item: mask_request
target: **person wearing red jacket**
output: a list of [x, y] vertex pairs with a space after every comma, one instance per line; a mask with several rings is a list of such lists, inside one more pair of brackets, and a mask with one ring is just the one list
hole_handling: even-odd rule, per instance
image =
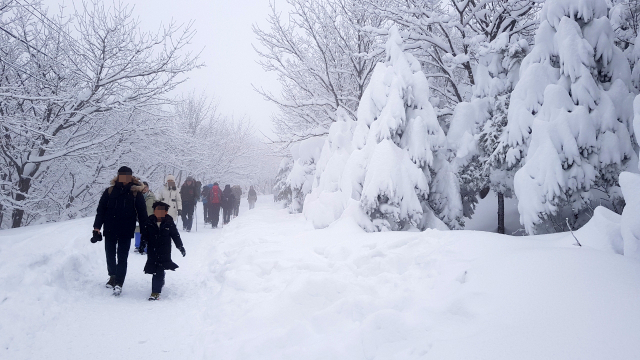
[[208, 201], [207, 205], [209, 206], [208, 214], [212, 224], [212, 228], [217, 228], [219, 221], [220, 210], [222, 197], [222, 191], [216, 181], [209, 192]]

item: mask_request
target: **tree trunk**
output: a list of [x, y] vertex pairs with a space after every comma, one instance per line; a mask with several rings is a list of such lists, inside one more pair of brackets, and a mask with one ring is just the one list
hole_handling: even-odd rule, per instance
[[[16, 203], [21, 203], [26, 199], [26, 195], [30, 189], [30, 184], [31, 178], [20, 178], [19, 183], [19, 193], [16, 194], [15, 199]], [[12, 228], [16, 228], [21, 227], [24, 214], [24, 209], [14, 209], [12, 213]]]
[[505, 233], [504, 214], [504, 194], [500, 192], [496, 195], [498, 195], [498, 233], [503, 234]]

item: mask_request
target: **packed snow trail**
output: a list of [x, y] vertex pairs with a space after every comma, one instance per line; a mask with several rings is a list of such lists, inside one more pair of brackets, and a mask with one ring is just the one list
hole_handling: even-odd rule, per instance
[[[181, 232], [187, 253], [183, 259], [174, 248], [173, 258], [180, 268], [167, 274], [161, 302], [148, 302], [152, 277], [141, 272], [146, 258], [131, 251], [127, 278], [121, 297], [116, 298], [103, 286], [107, 279], [103, 243], [90, 244], [92, 218], [0, 231], [0, 359], [104, 359], [125, 358], [148, 359], [621, 359], [635, 359], [640, 351], [640, 264], [610, 252], [575, 246], [570, 236], [511, 237], [473, 231], [366, 233], [348, 221], [341, 221], [324, 230], [316, 230], [300, 215], [289, 215], [266, 196], [259, 199], [256, 209], [249, 211], [244, 203], [239, 216], [222, 229], [204, 228], [200, 203], [198, 232]], [[576, 234], [589, 244], [588, 236], [601, 236], [596, 229]]]

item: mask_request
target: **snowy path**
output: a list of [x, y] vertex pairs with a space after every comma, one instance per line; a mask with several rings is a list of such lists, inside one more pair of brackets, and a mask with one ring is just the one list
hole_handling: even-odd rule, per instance
[[103, 244], [89, 244], [92, 218], [0, 232], [0, 358], [9, 359], [367, 359], [634, 359], [640, 349], [640, 265], [620, 256], [586, 248], [576, 248], [566, 236], [514, 238], [479, 232], [443, 232], [366, 234], [346, 222], [324, 230], [315, 230], [299, 215], [289, 215], [262, 196], [255, 210], [241, 209], [241, 215], [224, 229], [202, 229], [202, 213], [199, 232], [182, 233], [188, 257], [182, 258], [174, 249], [174, 259], [181, 267], [175, 272], [168, 272], [161, 302], [148, 303], [151, 277], [142, 273], [145, 257], [130, 253], [129, 270], [122, 297], [114, 299], [103, 285], [106, 279]]

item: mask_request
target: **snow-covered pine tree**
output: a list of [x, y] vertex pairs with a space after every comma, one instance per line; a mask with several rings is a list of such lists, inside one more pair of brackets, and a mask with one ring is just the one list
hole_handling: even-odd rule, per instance
[[292, 200], [289, 206], [290, 213], [299, 213], [303, 211], [303, 207], [306, 195], [310, 193], [312, 189], [316, 167], [325, 141], [325, 137], [312, 137], [295, 144], [291, 149], [293, 161], [293, 165], [286, 181], [292, 193]]
[[461, 219], [461, 206], [455, 175], [449, 171], [448, 163], [440, 158], [437, 152], [444, 147], [446, 139], [429, 99], [429, 84], [419, 62], [409, 53], [404, 52], [403, 41], [395, 25], [390, 30], [386, 48], [386, 62], [377, 64], [371, 79], [361, 99], [358, 109], [358, 118], [354, 138], [355, 149], [346, 167], [353, 173], [353, 190], [359, 194], [360, 207], [368, 216], [371, 222], [363, 227], [369, 231], [401, 230], [413, 227], [421, 228], [434, 227], [442, 228], [444, 224], [434, 215], [434, 211], [451, 228], [459, 227]]
[[[640, 223], [638, 220], [638, 214], [640, 214], [640, 176], [637, 172], [640, 168], [640, 161], [637, 169], [630, 169], [630, 171], [621, 173], [619, 180], [626, 204], [622, 213], [620, 224], [620, 229], [624, 244], [624, 255], [633, 258], [640, 260]], [[633, 104], [634, 112], [633, 129], [634, 127], [636, 135], [640, 130], [640, 94], [635, 99]]]
[[339, 107], [336, 113], [336, 120], [331, 126], [316, 167], [312, 192], [306, 196], [303, 211], [306, 218], [311, 221], [316, 228], [324, 228], [342, 216], [343, 212], [348, 205], [351, 194], [349, 182], [343, 183], [345, 176], [345, 167], [353, 150], [352, 139], [356, 123], [351, 118], [347, 109]]
[[287, 179], [290, 173], [293, 166], [293, 161], [291, 157], [287, 157], [282, 159], [275, 180], [275, 184], [273, 189], [274, 199], [276, 201], [282, 201], [287, 208], [292, 202], [292, 194], [290, 186], [287, 183]]
[[562, 230], [563, 217], [571, 214], [572, 227], [580, 226], [585, 220], [584, 215], [595, 198], [592, 189], [613, 197], [618, 185], [618, 177], [630, 158], [635, 157], [630, 137], [629, 100], [630, 69], [622, 51], [614, 45], [614, 36], [607, 14], [606, 0], [548, 0], [540, 13], [541, 21], [531, 53], [523, 60], [519, 81], [511, 96], [505, 140], [508, 149], [506, 159], [508, 166], [522, 166], [514, 177], [514, 189], [519, 201], [520, 220], [529, 234], [545, 230]]
[[475, 71], [475, 84], [472, 99], [468, 102], [462, 102], [457, 105], [448, 135], [449, 145], [456, 155], [454, 162], [460, 179], [464, 208], [464, 216], [472, 217], [479, 192], [489, 187], [498, 195], [498, 233], [504, 233], [504, 196], [511, 197], [513, 172], [507, 165], [505, 159], [507, 149], [499, 144], [507, 121], [510, 94], [518, 80], [520, 64], [528, 51], [528, 43], [516, 34], [510, 37], [509, 33], [503, 33], [491, 42], [481, 44], [479, 51], [479, 62]]

